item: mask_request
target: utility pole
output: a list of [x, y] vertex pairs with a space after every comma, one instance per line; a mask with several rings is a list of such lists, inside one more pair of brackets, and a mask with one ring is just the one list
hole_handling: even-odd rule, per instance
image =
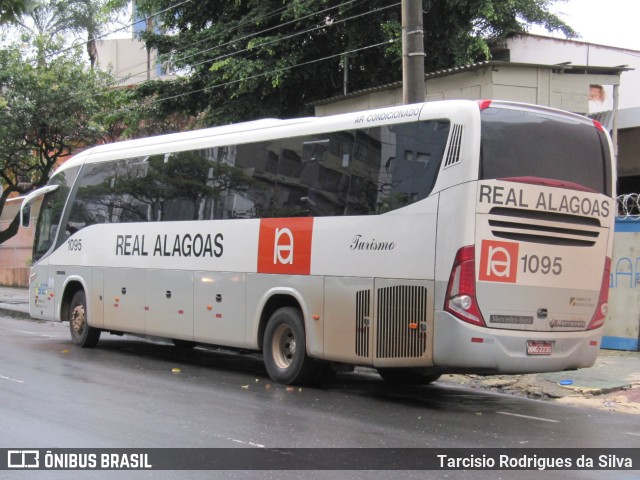
[[424, 47], [423, 15], [422, 0], [402, 0], [401, 12], [402, 20], [402, 39], [403, 61], [403, 100], [404, 104], [423, 102], [425, 101], [424, 59], [425, 58]]
[[[151, 50], [148, 46], [147, 49], [147, 80], [148, 82], [151, 78]], [[146, 21], [146, 28], [147, 32], [151, 32], [153, 29], [153, 21], [152, 17], [148, 17]]]

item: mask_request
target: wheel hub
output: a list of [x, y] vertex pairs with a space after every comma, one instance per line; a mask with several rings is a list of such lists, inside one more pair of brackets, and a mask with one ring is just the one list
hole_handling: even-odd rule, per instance
[[273, 340], [273, 352], [274, 360], [278, 367], [284, 369], [290, 366], [294, 359], [297, 349], [296, 339], [291, 329], [286, 325], [281, 325], [275, 333]]
[[71, 313], [71, 328], [79, 334], [82, 334], [84, 328], [85, 322], [85, 313], [83, 305], [76, 305], [73, 309]]

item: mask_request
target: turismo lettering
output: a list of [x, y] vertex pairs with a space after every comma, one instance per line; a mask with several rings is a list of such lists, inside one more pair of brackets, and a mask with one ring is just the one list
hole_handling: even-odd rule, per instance
[[157, 235], [154, 241], [148, 243], [145, 235], [117, 235], [116, 240], [115, 254], [118, 256], [147, 256], [178, 257], [221, 257], [223, 253], [223, 235], [219, 233], [214, 236], [210, 234], [197, 234], [193, 235], [189, 234], [179, 235]]
[[360, 234], [356, 234], [353, 239], [350, 245], [350, 250], [362, 250], [389, 251], [394, 250], [396, 246], [395, 242], [379, 241], [374, 240], [376, 239], [363, 239], [363, 236]]
[[479, 195], [479, 203], [485, 203], [502, 206], [522, 208], [528, 208], [532, 207], [539, 210], [569, 214], [607, 218], [611, 212], [608, 200], [601, 200], [584, 197], [582, 198], [576, 195], [559, 194], [555, 194], [551, 192], [540, 192], [535, 202], [526, 201], [525, 192], [521, 189], [509, 187], [486, 185], [481, 185]]

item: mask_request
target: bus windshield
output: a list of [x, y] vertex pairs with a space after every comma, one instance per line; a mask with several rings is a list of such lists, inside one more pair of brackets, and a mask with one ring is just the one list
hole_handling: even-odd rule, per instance
[[611, 163], [605, 135], [594, 126], [568, 118], [552, 117], [548, 114], [534, 111], [499, 108], [489, 108], [482, 111], [480, 179], [493, 179], [531, 176], [575, 183], [599, 193], [611, 196]]
[[47, 193], [44, 197], [41, 206], [34, 239], [33, 257], [33, 261], [36, 262], [46, 254], [54, 244], [57, 238], [62, 216], [63, 210], [72, 185], [76, 178], [80, 167], [75, 167], [58, 173], [51, 178], [49, 185], [60, 185], [59, 189]]

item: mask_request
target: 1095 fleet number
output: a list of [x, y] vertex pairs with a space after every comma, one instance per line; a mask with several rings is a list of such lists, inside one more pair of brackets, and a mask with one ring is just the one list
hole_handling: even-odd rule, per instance
[[562, 257], [555, 257], [532, 255], [525, 255], [520, 258], [522, 264], [524, 273], [541, 273], [545, 275], [552, 274], [556, 276], [562, 274]]

